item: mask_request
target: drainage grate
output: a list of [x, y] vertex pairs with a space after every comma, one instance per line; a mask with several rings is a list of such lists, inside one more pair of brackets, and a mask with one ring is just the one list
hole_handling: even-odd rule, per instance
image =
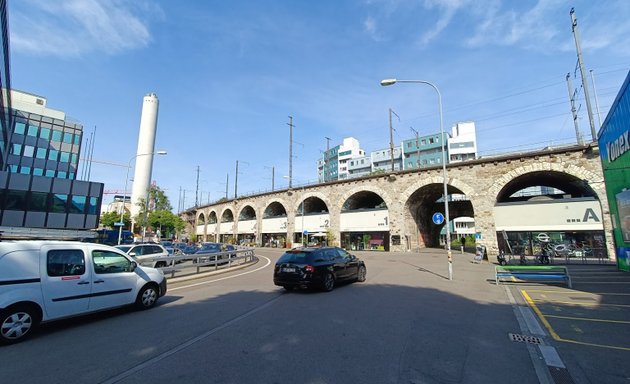
[[522, 335], [518, 334], [509, 333], [509, 336], [511, 341], [522, 342], [533, 344], [543, 345], [544, 343], [543, 339], [539, 337]]

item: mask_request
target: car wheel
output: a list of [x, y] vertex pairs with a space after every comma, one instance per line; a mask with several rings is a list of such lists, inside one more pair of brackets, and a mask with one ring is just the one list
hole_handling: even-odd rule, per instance
[[329, 292], [333, 290], [334, 286], [335, 283], [333, 274], [329, 272], [328, 272], [323, 276], [322, 288], [324, 291]]
[[39, 323], [39, 314], [32, 306], [24, 305], [19, 305], [8, 308], [0, 313], [0, 344], [11, 344], [21, 341], [34, 332]]
[[143, 287], [138, 294], [136, 301], [136, 307], [139, 309], [149, 309], [155, 306], [159, 295], [158, 289], [156, 285], [152, 284], [148, 284]]
[[295, 287], [290, 285], [284, 285], [283, 287], [286, 291], [290, 292], [294, 290]]
[[358, 270], [356, 281], [361, 282], [365, 282], [366, 280], [366, 276], [367, 272], [365, 266], [360, 266]]

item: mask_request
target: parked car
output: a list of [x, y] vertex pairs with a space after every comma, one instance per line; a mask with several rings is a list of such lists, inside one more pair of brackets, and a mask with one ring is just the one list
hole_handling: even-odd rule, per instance
[[149, 266], [155, 268], [160, 268], [165, 267], [170, 263], [165, 260], [153, 260], [154, 258], [161, 257], [165, 257], [169, 256], [169, 253], [162, 245], [154, 243], [145, 243], [147, 244], [118, 245], [114, 247], [131, 256], [139, 262], [139, 264]]
[[218, 265], [225, 264], [228, 262], [228, 258], [232, 258], [236, 257], [236, 253], [231, 253], [227, 255], [220, 255], [218, 260], [217, 259], [217, 255], [211, 255], [224, 252], [235, 251], [236, 247], [230, 244], [214, 243], [207, 242], [209, 243], [203, 243], [199, 249], [195, 254], [195, 259], [192, 261], [202, 263], [209, 261], [218, 261]]
[[336, 247], [329, 247], [307, 248], [295, 248], [284, 253], [275, 264], [273, 280], [275, 285], [284, 287], [288, 291], [302, 287], [307, 288], [316, 287], [326, 291], [331, 291], [337, 282], [346, 281], [357, 281], [362, 282], [366, 280], [367, 269], [364, 262], [343, 249]]
[[40, 323], [132, 304], [143, 310], [153, 307], [158, 299], [166, 293], [167, 283], [162, 271], [147, 267], [140, 267], [132, 258], [115, 248], [106, 245], [81, 242], [59, 241], [4, 241], [0, 243], [0, 344], [9, 344], [18, 342], [31, 335]]

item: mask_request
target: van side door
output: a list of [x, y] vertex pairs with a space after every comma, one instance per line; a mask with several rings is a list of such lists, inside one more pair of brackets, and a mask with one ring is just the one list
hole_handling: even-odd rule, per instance
[[137, 273], [133, 271], [132, 262], [128, 257], [114, 251], [98, 249], [93, 249], [88, 259], [92, 261], [89, 267], [93, 269], [92, 290], [92, 296], [89, 305], [90, 311], [105, 309], [133, 303], [136, 297], [138, 284], [140, 278]]
[[49, 319], [74, 315], [87, 311], [91, 292], [91, 269], [86, 267], [86, 256], [84, 250], [80, 248], [45, 247], [41, 248], [40, 269], [45, 310]]

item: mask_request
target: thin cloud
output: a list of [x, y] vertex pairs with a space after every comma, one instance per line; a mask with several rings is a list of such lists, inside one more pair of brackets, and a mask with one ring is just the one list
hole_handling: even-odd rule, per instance
[[148, 26], [137, 14], [162, 14], [159, 9], [146, 3], [126, 1], [88, 0], [66, 0], [50, 2], [28, 1], [11, 9], [10, 20], [11, 44], [13, 50], [39, 55], [70, 56], [74, 57], [98, 51], [111, 55], [130, 50], [148, 46], [151, 41], [151, 36]]
[[444, 29], [448, 27], [457, 11], [464, 7], [468, 1], [465, 0], [425, 0], [425, 9], [439, 8], [441, 9], [441, 13], [433, 28], [426, 32], [422, 35], [420, 41], [423, 46], [428, 44], [439, 35]]

